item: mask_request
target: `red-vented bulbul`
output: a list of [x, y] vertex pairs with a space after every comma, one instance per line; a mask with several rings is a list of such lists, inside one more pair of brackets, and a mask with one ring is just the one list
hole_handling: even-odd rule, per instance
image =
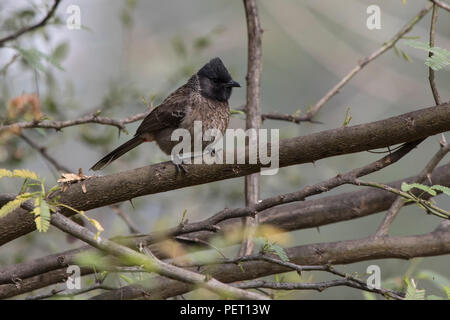
[[232, 87], [240, 87], [239, 83], [233, 80], [220, 58], [214, 58], [205, 65], [182, 86], [173, 92], [142, 121], [136, 132], [134, 137], [108, 154], [92, 166], [91, 170], [100, 170], [127, 152], [144, 142], [155, 141], [163, 152], [170, 154], [174, 146], [180, 142], [171, 140], [171, 133], [178, 128], [187, 129], [193, 138], [194, 132], [194, 121], [202, 121], [203, 134], [207, 129], [217, 129], [224, 133], [228, 125], [230, 114], [228, 102], [232, 92]]

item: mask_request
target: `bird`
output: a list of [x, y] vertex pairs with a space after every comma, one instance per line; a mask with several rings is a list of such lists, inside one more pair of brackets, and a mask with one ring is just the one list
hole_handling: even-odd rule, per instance
[[[93, 171], [101, 170], [126, 153], [145, 142], [155, 142], [164, 153], [171, 154], [172, 148], [180, 142], [171, 140], [172, 132], [178, 128], [187, 129], [193, 138], [194, 132], [194, 121], [201, 121], [203, 133], [209, 129], [217, 129], [223, 134], [228, 127], [230, 112], [228, 100], [231, 96], [233, 87], [241, 87], [239, 83], [234, 80], [220, 58], [216, 57], [212, 59], [190, 77], [186, 83], [174, 91], [159, 105], [152, 110], [143, 120], [137, 129], [134, 137], [110, 152], [91, 167]], [[186, 173], [184, 166], [174, 162], [177, 172], [181, 170]], [[205, 142], [202, 147], [205, 148]]]

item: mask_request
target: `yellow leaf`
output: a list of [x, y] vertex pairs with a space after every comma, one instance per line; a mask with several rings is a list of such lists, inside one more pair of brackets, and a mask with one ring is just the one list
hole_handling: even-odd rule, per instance
[[90, 218], [86, 215], [84, 211], [79, 211], [79, 214], [86, 218], [97, 230], [98, 232], [96, 234], [94, 239], [97, 240], [100, 233], [104, 231], [104, 229], [98, 221], [94, 219]]
[[29, 170], [25, 169], [21, 169], [19, 170], [17, 169], [13, 171], [13, 177], [22, 178], [26, 178], [34, 180], [39, 180], [39, 178], [37, 174]]
[[5, 216], [16, 209], [20, 207], [22, 204], [23, 203], [28, 200], [28, 198], [23, 196], [24, 195], [18, 195], [14, 200], [10, 201], [0, 208], [0, 218], [4, 217]]
[[3, 177], [12, 177], [13, 175], [14, 174], [10, 171], [6, 169], [0, 168], [0, 180]]

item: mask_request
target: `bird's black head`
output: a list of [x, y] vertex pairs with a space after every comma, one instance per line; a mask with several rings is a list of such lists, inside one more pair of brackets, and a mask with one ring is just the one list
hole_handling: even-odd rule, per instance
[[238, 82], [234, 81], [226, 68], [220, 58], [214, 58], [201, 68], [197, 73], [199, 79], [201, 94], [206, 97], [220, 101], [226, 101], [230, 98], [233, 87], [240, 87], [240, 84]]

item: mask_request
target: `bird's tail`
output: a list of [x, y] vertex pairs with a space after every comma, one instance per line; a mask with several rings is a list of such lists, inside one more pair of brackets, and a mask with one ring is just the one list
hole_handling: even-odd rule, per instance
[[133, 138], [121, 145], [117, 148], [108, 154], [91, 167], [90, 170], [94, 170], [94, 171], [103, 169], [104, 168], [112, 162], [120, 157], [124, 154], [141, 144], [141, 143], [145, 141], [140, 137], [138, 136], [133, 137]]

